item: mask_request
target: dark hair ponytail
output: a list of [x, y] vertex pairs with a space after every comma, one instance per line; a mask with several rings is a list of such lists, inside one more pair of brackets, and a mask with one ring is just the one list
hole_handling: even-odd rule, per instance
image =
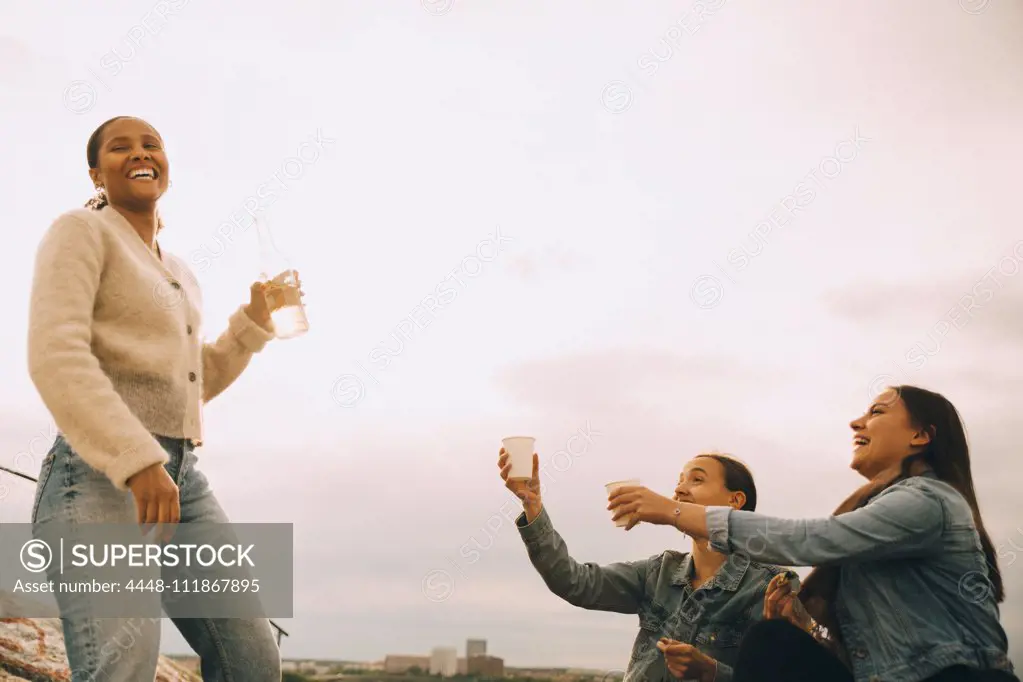
[[757, 503], [757, 493], [755, 483], [751, 472], [744, 464], [729, 456], [719, 453], [707, 453], [698, 456], [711, 458], [720, 463], [724, 470], [724, 485], [731, 492], [742, 492], [745, 496], [745, 502], [741, 511], [755, 511]]

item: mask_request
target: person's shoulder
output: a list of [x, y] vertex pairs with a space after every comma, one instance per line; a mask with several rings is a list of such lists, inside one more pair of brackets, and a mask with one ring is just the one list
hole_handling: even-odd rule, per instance
[[901, 491], [911, 491], [939, 501], [949, 501], [955, 499], [963, 499], [961, 494], [953, 487], [931, 474], [909, 476], [898, 481], [885, 490], [878, 497], [884, 494], [890, 494]]
[[683, 552], [669, 549], [652, 556], [651, 559], [675, 565], [680, 565], [690, 556], [690, 552]]
[[104, 222], [99, 212], [89, 208], [79, 207], [65, 211], [54, 218], [52, 222], [53, 226], [64, 226], [81, 229], [92, 228], [94, 229], [102, 227]]
[[891, 496], [894, 503], [896, 495], [900, 495], [899, 501], [907, 510], [911, 509], [921, 520], [925, 515], [936, 522], [940, 519], [964, 517], [972, 518], [972, 512], [966, 499], [953, 487], [930, 473], [909, 476], [891, 485], [876, 496], [870, 503]]
[[64, 212], [56, 216], [42, 235], [39, 248], [49, 250], [56, 249], [60, 250], [67, 249], [77, 250], [92, 247], [99, 247], [103, 240], [101, 236], [105, 228], [104, 221], [94, 210], [87, 208], [76, 208]]
[[953, 519], [962, 519], [964, 523], [973, 524], [973, 513], [968, 501], [958, 490], [948, 483], [939, 479], [933, 474], [911, 476], [901, 483], [907, 488], [918, 490], [923, 492], [938, 502], [949, 517]]

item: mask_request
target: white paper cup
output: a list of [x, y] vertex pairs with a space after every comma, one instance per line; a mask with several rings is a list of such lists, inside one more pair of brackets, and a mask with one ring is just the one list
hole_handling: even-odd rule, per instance
[[502, 438], [503, 447], [508, 454], [511, 467], [509, 474], [509, 479], [524, 479], [528, 480], [532, 478], [533, 456], [535, 449], [535, 438], [524, 436]]
[[[626, 479], [628, 480], [615, 481], [605, 484], [608, 498], [610, 498], [611, 494], [617, 489], [623, 487], [639, 486], [642, 483], [637, 479]], [[630, 516], [624, 516], [615, 521], [615, 525], [618, 527], [626, 527], [630, 520]]]

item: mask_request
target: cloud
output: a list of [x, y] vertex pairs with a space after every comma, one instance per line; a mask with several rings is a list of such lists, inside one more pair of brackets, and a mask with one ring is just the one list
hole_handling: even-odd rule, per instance
[[1006, 346], [1017, 346], [1023, 338], [1023, 278], [1006, 265], [1004, 273], [997, 265], [988, 270], [955, 279], [861, 287], [830, 292], [823, 299], [832, 312], [863, 327], [871, 327], [888, 335], [907, 335], [925, 353], [940, 346], [947, 337], [966, 337], [973, 342]]
[[521, 279], [528, 280], [534, 279], [542, 275], [548, 275], [554, 277], [566, 275], [577, 269], [584, 261], [580, 253], [569, 249], [560, 244], [550, 244], [542, 249], [538, 248], [531, 249], [511, 256], [509, 260], [509, 267], [513, 273]]
[[13, 83], [19, 81], [27, 81], [31, 78], [33, 71], [39, 64], [39, 55], [26, 44], [8, 36], [0, 36], [0, 82]]
[[517, 364], [502, 371], [495, 379], [514, 399], [538, 409], [555, 408], [581, 410], [624, 411], [634, 417], [650, 411], [649, 399], [652, 395], [664, 400], [665, 409], [681, 413], [691, 406], [721, 398], [724, 387], [734, 396], [737, 383], [752, 389], [763, 382], [780, 381], [789, 378], [781, 369], [746, 365], [726, 355], [684, 355], [656, 348], [628, 347], [585, 352]]

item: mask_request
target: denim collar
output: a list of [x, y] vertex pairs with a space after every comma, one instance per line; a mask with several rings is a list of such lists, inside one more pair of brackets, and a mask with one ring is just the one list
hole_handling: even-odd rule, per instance
[[[704, 587], [719, 587], [727, 591], [736, 592], [752, 561], [748, 555], [741, 553], [732, 553], [727, 556], [724, 562], [711, 580], [705, 583]], [[681, 564], [672, 577], [672, 584], [676, 586], [682, 586], [690, 584], [694, 567], [691, 553], [687, 553]]]

